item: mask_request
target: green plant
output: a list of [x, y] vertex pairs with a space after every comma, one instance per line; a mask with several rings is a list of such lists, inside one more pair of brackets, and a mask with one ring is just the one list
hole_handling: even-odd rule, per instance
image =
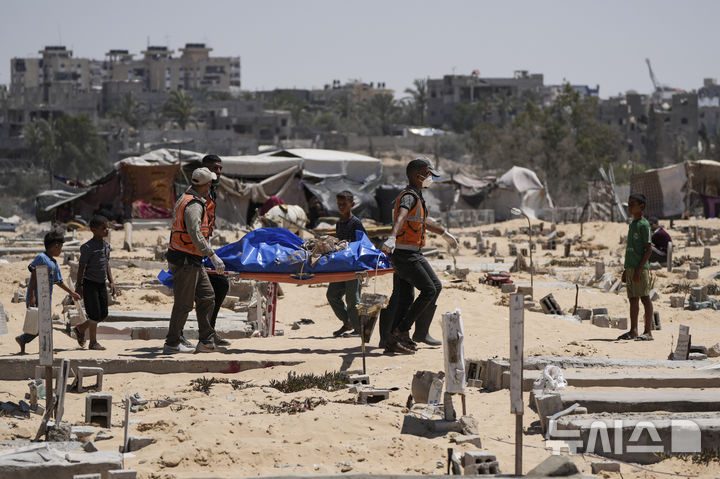
[[284, 381], [271, 380], [269, 386], [279, 390], [285, 393], [296, 392], [311, 388], [316, 388], [327, 391], [334, 391], [342, 389], [346, 387], [347, 376], [339, 372], [326, 372], [322, 375], [308, 374], [299, 375], [289, 372], [287, 377]]

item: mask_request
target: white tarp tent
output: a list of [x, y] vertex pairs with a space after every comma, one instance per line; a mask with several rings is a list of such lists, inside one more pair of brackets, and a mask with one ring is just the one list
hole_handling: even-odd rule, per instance
[[553, 208], [553, 203], [536, 174], [532, 170], [522, 167], [514, 166], [497, 180], [497, 186], [480, 205], [480, 209], [492, 209], [495, 213], [495, 221], [502, 221], [512, 218], [510, 208], [516, 207], [522, 209], [530, 218], [535, 219], [543, 209]]
[[382, 163], [379, 159], [360, 154], [335, 150], [299, 148], [293, 148], [270, 153], [260, 156], [272, 158], [276, 161], [281, 158], [302, 158], [303, 175], [308, 177], [323, 178], [337, 176], [346, 178], [359, 183], [366, 183], [373, 178], [382, 178]]

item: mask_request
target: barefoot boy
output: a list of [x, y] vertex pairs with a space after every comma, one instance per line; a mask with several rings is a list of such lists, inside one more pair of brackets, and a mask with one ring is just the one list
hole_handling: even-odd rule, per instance
[[[55, 258], [61, 254], [64, 241], [64, 233], [61, 231], [51, 231], [45, 235], [44, 240], [45, 252], [38, 254], [28, 266], [28, 269], [31, 273], [31, 278], [27, 289], [26, 300], [26, 307], [37, 307], [37, 283], [36, 266], [48, 266], [49, 291], [52, 298], [53, 285], [57, 285], [68, 293], [75, 299], [80, 299], [79, 295], [68, 288], [63, 282], [59, 266]], [[20, 354], [25, 354], [25, 345], [37, 337], [37, 334], [32, 334], [24, 333], [14, 338], [20, 347]]]
[[[645, 195], [634, 193], [629, 196], [628, 207], [629, 212], [633, 219], [629, 226], [622, 279], [626, 284], [627, 292], [630, 303], [630, 318], [631, 322], [630, 331], [622, 335], [618, 339], [652, 340], [653, 305], [649, 296], [650, 292], [650, 281], [648, 260], [652, 252], [652, 246], [650, 232], [650, 226], [647, 220], [642, 217], [646, 202]], [[639, 304], [641, 300], [644, 307], [644, 330], [642, 335], [638, 335], [638, 326]]]
[[83, 348], [85, 343], [85, 332], [89, 330], [90, 340], [89, 349], [98, 350], [106, 350], [97, 341], [97, 324], [108, 317], [108, 294], [105, 280], [109, 280], [111, 294], [115, 295], [115, 286], [109, 262], [110, 246], [104, 239], [108, 234], [108, 221], [104, 216], [93, 216], [89, 224], [93, 237], [81, 246], [77, 279], [76, 292], [83, 298], [88, 321], [74, 328], [78, 344]]

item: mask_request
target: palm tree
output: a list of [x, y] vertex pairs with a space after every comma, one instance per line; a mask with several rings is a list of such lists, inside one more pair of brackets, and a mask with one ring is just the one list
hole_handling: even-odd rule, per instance
[[392, 123], [398, 110], [398, 107], [392, 95], [388, 94], [376, 94], [369, 99], [364, 100], [363, 104], [366, 115], [366, 121], [370, 129], [380, 130], [383, 135], [389, 135], [391, 130]]
[[116, 109], [111, 112], [111, 116], [121, 119], [131, 127], [137, 129], [143, 126], [147, 121], [147, 115], [146, 104], [136, 101], [132, 93], [133, 92], [127, 92], [122, 98], [120, 103]]
[[425, 126], [425, 114], [427, 107], [427, 79], [415, 79], [413, 82], [414, 88], [406, 88], [404, 93], [410, 94], [412, 98], [412, 102], [417, 115], [416, 119], [419, 119], [419, 126]]
[[197, 110], [194, 105], [193, 99], [183, 90], [172, 90], [168, 99], [163, 108], [166, 117], [176, 122], [181, 129], [184, 131], [189, 123], [193, 123], [197, 124], [196, 115]]

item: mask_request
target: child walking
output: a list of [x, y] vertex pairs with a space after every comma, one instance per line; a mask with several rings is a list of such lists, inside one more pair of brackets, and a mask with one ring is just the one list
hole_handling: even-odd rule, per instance
[[[350, 332], [359, 333], [359, 315], [357, 309], [357, 304], [360, 300], [360, 292], [358, 278], [349, 281], [329, 283], [326, 296], [336, 316], [342, 323], [342, 327], [332, 333], [337, 337]], [[352, 214], [352, 208], [354, 204], [354, 196], [352, 192], [346, 190], [335, 195], [340, 216], [340, 220], [336, 223], [336, 236], [338, 240], [345, 240], [349, 242], [357, 241], [356, 236], [356, 231], [366, 232], [360, 219]], [[342, 301], [345, 295], [345, 302]]]
[[89, 224], [93, 237], [81, 246], [77, 279], [76, 291], [83, 299], [88, 321], [74, 328], [79, 347], [85, 347], [85, 332], [89, 330], [90, 342], [88, 348], [94, 350], [103, 350], [107, 349], [97, 342], [97, 324], [108, 317], [108, 292], [105, 284], [108, 279], [111, 293], [115, 296], [115, 286], [109, 262], [111, 246], [104, 240], [108, 235], [108, 219], [99, 215], [93, 217]]
[[[634, 193], [629, 196], [628, 207], [629, 212], [633, 219], [629, 226], [622, 279], [626, 284], [627, 293], [630, 303], [630, 317], [631, 323], [630, 330], [617, 338], [623, 340], [633, 339], [646, 341], [653, 340], [652, 334], [653, 306], [650, 297], [651, 286], [648, 261], [652, 252], [652, 247], [649, 222], [643, 218], [643, 213], [646, 203], [646, 198], [643, 194]], [[644, 310], [644, 334], [638, 335], [639, 302], [643, 302]]]
[[[64, 284], [58, 263], [55, 259], [61, 254], [64, 241], [64, 232], [60, 231], [51, 231], [45, 235], [44, 240], [45, 252], [38, 254], [28, 266], [28, 269], [31, 273], [31, 278], [27, 288], [26, 299], [26, 307], [37, 307], [37, 283], [36, 266], [47, 266], [50, 296], [52, 298], [53, 285], [56, 285], [68, 293], [75, 299], [79, 299], [81, 297]], [[20, 354], [25, 354], [25, 346], [39, 335], [24, 333], [14, 338], [20, 347]]]

